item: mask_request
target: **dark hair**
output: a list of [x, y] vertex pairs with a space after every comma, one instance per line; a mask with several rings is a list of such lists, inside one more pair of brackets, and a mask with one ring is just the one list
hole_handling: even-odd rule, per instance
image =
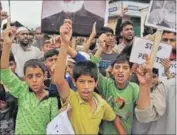
[[167, 31], [163, 31], [163, 34], [168, 33], [172, 33], [176, 35], [176, 33], [175, 32]]
[[76, 82], [78, 78], [82, 75], [88, 75], [92, 77], [92, 79], [93, 77], [96, 82], [98, 78], [98, 69], [96, 64], [90, 61], [83, 61], [76, 63], [76, 65], [74, 66], [73, 73], [73, 78]]
[[119, 40], [124, 38], [122, 37], [124, 36], [119, 35], [117, 36], [116, 37], [117, 44], [120, 44]]
[[36, 68], [40, 68], [41, 69], [43, 73], [45, 73], [44, 66], [45, 68], [44, 62], [43, 64], [40, 60], [34, 59], [30, 59], [32, 60], [27, 61], [24, 66], [24, 75], [25, 73], [27, 68], [29, 67]]
[[15, 61], [15, 60], [14, 56], [12, 52], [10, 52], [9, 62], [10, 61], [16, 62]]
[[124, 27], [128, 25], [132, 25], [133, 27], [133, 25], [132, 21], [128, 20], [126, 21], [125, 21], [121, 24], [120, 29], [120, 31], [122, 31]]
[[59, 53], [59, 51], [55, 49], [53, 49], [48, 51], [44, 54], [44, 58], [46, 61], [46, 59], [55, 55], [58, 55]]
[[153, 74], [159, 75], [159, 70], [157, 68], [153, 68], [152, 70]]
[[102, 27], [97, 36], [99, 37], [100, 35], [104, 33], [109, 32], [113, 34], [114, 34], [114, 32], [112, 28], [108, 27]]
[[128, 56], [124, 54], [120, 55], [115, 59], [117, 60], [113, 61], [113, 63], [111, 64], [112, 68], [115, 64], [125, 63], [126, 62], [129, 64], [130, 68], [132, 67], [133, 63], [129, 62], [129, 56]]

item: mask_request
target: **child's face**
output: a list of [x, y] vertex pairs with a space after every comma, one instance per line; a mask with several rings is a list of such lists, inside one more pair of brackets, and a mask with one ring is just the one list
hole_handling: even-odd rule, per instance
[[116, 84], [120, 87], [125, 87], [126, 85], [126, 83], [129, 78], [129, 77], [131, 74], [130, 66], [129, 66], [128, 62], [123, 62], [125, 63], [116, 63], [114, 64], [112, 73], [116, 82]]
[[69, 61], [68, 60], [66, 71], [68, 73], [72, 76], [73, 72], [73, 68], [75, 64], [73, 62]]
[[43, 72], [42, 69], [37, 67], [38, 68], [28, 67], [27, 66], [25, 73], [25, 80], [26, 82], [32, 90], [34, 92], [38, 92], [42, 90], [43, 90], [44, 86], [44, 81], [45, 77]]
[[1, 100], [0, 101], [0, 110], [2, 110], [6, 108], [7, 107], [7, 103], [5, 101]]
[[92, 94], [97, 84], [95, 80], [95, 79], [88, 75], [82, 75], [75, 81], [74, 82], [77, 88], [78, 92], [80, 96], [83, 100], [88, 101], [92, 99]]
[[157, 74], [153, 74], [152, 79], [152, 83], [151, 88], [154, 88], [158, 83], [158, 75]]
[[53, 55], [55, 56], [50, 57], [45, 60], [45, 64], [49, 70], [50, 70], [52, 66], [56, 63], [57, 59], [57, 55]]
[[49, 45], [50, 47], [50, 44], [49, 43], [45, 43], [42, 48], [42, 51], [45, 53], [49, 51], [50, 49]]
[[107, 36], [105, 41], [106, 45], [106, 46], [110, 46], [114, 47], [114, 37], [112, 33], [111, 32], [107, 32], [105, 33], [106, 35]]

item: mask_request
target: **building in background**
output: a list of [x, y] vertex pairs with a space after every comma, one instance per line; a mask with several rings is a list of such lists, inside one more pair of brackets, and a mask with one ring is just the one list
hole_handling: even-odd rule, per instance
[[121, 0], [110, 0], [109, 3], [109, 13], [108, 26], [114, 29], [115, 29], [117, 20], [118, 19], [118, 15], [120, 14], [123, 9], [124, 9], [128, 10], [125, 15], [126, 15], [125, 20], [127, 19], [131, 19], [134, 25], [134, 27], [135, 35], [140, 37], [142, 32], [141, 31], [141, 13], [142, 9], [144, 9], [148, 7], [149, 7], [150, 0], [125, 0], [127, 1]]

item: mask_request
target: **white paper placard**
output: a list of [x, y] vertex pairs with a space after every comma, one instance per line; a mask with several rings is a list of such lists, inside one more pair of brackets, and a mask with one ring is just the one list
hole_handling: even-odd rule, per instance
[[[153, 46], [153, 42], [149, 40], [141, 38], [135, 38], [131, 53], [130, 57], [130, 61], [134, 63], [141, 64], [142, 64], [146, 61], [145, 60], [144, 54], [146, 54], [150, 55], [151, 53], [152, 48]], [[172, 47], [172, 46], [162, 43], [160, 43], [157, 54], [153, 68], [154, 67], [159, 69], [164, 67], [162, 65], [161, 63], [162, 59], [167, 58], [169, 58], [171, 53]]]
[[69, 134], [75, 134], [71, 124], [68, 118], [67, 112], [69, 107], [69, 104], [67, 108], [67, 109], [59, 114], [47, 125], [47, 129], [45, 130], [47, 130], [47, 134], [49, 135], [53, 134], [57, 135], [55, 134], [59, 135], [62, 134], [60, 135]]

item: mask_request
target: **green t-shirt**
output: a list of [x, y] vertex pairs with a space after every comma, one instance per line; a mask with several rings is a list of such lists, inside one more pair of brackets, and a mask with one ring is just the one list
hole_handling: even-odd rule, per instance
[[[99, 93], [102, 95], [102, 96], [109, 104], [113, 109], [116, 114], [120, 117], [122, 123], [127, 134], [130, 134], [131, 132], [132, 125], [133, 121], [133, 117], [134, 107], [138, 98], [139, 92], [139, 87], [137, 84], [129, 82], [126, 88], [122, 90], [118, 89], [115, 84], [115, 82], [114, 80], [110, 78], [104, 77], [100, 74], [99, 73], [98, 86], [97, 85]], [[118, 134], [115, 127], [113, 123], [105, 121], [103, 121], [101, 125], [100, 132], [103, 134]], [[91, 59], [92, 62], [97, 63], [98, 63], [99, 60], [95, 57], [93, 56]]]
[[0, 70], [1, 75], [0, 78], [2, 82], [7, 88], [10, 94], [17, 98], [18, 102], [18, 110], [17, 114], [16, 125], [15, 134], [46, 134], [46, 129], [47, 125], [58, 113], [57, 98], [50, 98], [48, 97], [40, 101], [37, 99], [33, 92], [30, 92], [29, 89], [28, 85], [17, 78], [10, 70], [11, 69], [6, 69], [4, 70]]

